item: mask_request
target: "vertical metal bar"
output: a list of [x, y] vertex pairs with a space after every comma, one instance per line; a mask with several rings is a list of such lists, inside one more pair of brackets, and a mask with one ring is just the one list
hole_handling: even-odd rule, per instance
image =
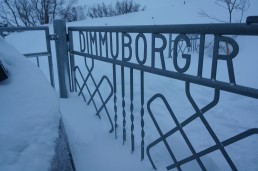
[[216, 80], [217, 70], [217, 65], [218, 61], [216, 57], [214, 56], [217, 56], [216, 53], [217, 52], [219, 48], [219, 44], [215, 42], [219, 42], [217, 40], [219, 36], [220, 35], [215, 35], [214, 42], [213, 57], [212, 61], [211, 74], [211, 78], [212, 80]]
[[88, 37], [89, 32], [87, 31], [86, 30], [86, 35], [87, 49], [87, 53], [90, 53], [89, 44], [90, 40], [89, 42], [89, 35]]
[[72, 31], [69, 31], [68, 35], [69, 37], [69, 44], [70, 60], [70, 64], [71, 80], [71, 84], [70, 91], [77, 91], [77, 89], [75, 83], [75, 79], [76, 75], [75, 75], [76, 73], [74, 72], [75, 64], [74, 54], [70, 53], [74, 50], [73, 41], [73, 35]]
[[205, 35], [203, 34], [201, 34], [200, 39], [199, 56], [198, 71], [198, 77], [202, 78], [200, 77], [202, 77], [203, 69], [204, 52], [205, 40]]
[[55, 88], [54, 72], [53, 67], [53, 62], [51, 49], [50, 40], [49, 28], [45, 30], [46, 45], [48, 53], [48, 61], [49, 67], [50, 79], [51, 85]]
[[130, 68], [130, 98], [131, 104], [130, 104], [131, 120], [131, 152], [133, 152], [135, 148], [134, 147], [134, 116], [133, 112], [134, 108], [133, 104], [134, 94], [133, 85], [134, 87], [133, 78], [133, 68]]
[[126, 119], [125, 104], [125, 89], [124, 74], [124, 66], [121, 66], [121, 77], [122, 93], [122, 106], [123, 122], [123, 146], [126, 140], [126, 127], [125, 129], [126, 123]]
[[168, 50], [169, 48], [168, 53], [168, 58], [172, 58], [172, 34], [169, 34], [169, 43]]
[[[232, 60], [228, 59], [227, 62], [228, 71], [230, 83], [234, 85], [236, 84], [235, 77], [234, 73], [234, 69]], [[233, 72], [231, 72], [232, 70]]]
[[40, 67], [39, 58], [37, 57], [36, 56], [37, 66]]
[[189, 38], [190, 42], [190, 47], [187, 48], [188, 53], [189, 52], [193, 52], [192, 49], [194, 42], [193, 44], [192, 35], [191, 34], [187, 34], [185, 35]]
[[117, 93], [116, 95], [117, 91], [116, 78], [116, 66], [117, 65], [113, 64], [113, 81], [114, 97], [114, 109], [115, 115], [114, 115], [115, 131], [115, 137], [117, 140], [117, 125], [118, 127], [117, 122], [118, 117], [117, 114]]
[[195, 52], [196, 42], [195, 35], [192, 35], [190, 39], [191, 41], [191, 52], [194, 53]]
[[191, 46], [190, 46], [192, 54], [194, 51], [195, 53], [196, 41], [194, 38], [194, 35], [191, 35], [190, 39], [191, 41]]
[[67, 98], [68, 96], [68, 90], [70, 77], [69, 72], [69, 68], [68, 49], [66, 33], [66, 25], [65, 21], [61, 20], [55, 20], [53, 26], [54, 24], [54, 31], [57, 36], [57, 40], [55, 40], [56, 47], [56, 51], [57, 65], [58, 69], [59, 85], [60, 97], [63, 98]]
[[141, 78], [141, 160], [145, 159], [144, 158], [144, 139], [145, 135], [144, 128], [144, 71], [141, 70], [141, 74], [139, 75], [141, 75], [140, 80]]

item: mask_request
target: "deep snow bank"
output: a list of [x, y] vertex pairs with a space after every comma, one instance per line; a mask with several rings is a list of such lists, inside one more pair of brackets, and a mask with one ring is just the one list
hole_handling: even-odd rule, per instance
[[0, 170], [6, 171], [11, 170], [41, 171], [50, 169], [52, 159], [55, 153], [55, 141], [58, 136], [58, 127], [60, 116], [58, 99], [53, 89], [50, 84], [46, 79], [43, 73], [32, 63], [26, 59], [1, 37], [0, 38], [0, 59], [9, 71], [9, 78], [1, 83], [0, 81]]

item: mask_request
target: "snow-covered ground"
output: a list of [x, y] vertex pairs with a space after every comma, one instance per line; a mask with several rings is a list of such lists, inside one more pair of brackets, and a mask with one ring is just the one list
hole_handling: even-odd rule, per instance
[[[127, 127], [128, 141], [122, 146], [122, 135], [121, 82], [118, 78], [118, 124], [118, 140], [114, 141], [114, 135], [108, 133], [110, 126], [104, 112], [100, 121], [96, 115], [92, 106], [88, 106], [79, 98], [72, 94], [70, 100], [61, 99], [61, 111], [70, 143], [77, 170], [107, 171], [134, 170], [142, 171], [153, 170], [147, 158], [140, 163], [140, 95], [139, 75], [136, 71], [134, 80], [135, 86], [134, 110], [135, 120], [135, 129], [136, 151], [131, 155], [130, 148], [130, 99], [128, 69], [126, 69], [126, 91]], [[197, 11], [205, 10], [211, 14], [224, 18], [227, 14], [226, 10], [216, 5], [210, 0], [186, 0], [185, 5], [182, 0], [175, 1], [163, 0], [162, 2], [154, 0], [138, 0], [142, 5], [146, 4], [146, 11], [116, 17], [91, 19], [66, 24], [69, 26], [142, 25], [176, 24], [201, 23], [209, 23], [214, 21], [199, 16]], [[258, 126], [258, 100], [224, 92], [221, 92], [219, 104], [204, 115], [221, 142], [241, 132]], [[158, 133], [147, 112], [146, 103], [155, 93], [163, 93], [180, 123], [195, 112], [186, 97], [184, 82], [163, 78], [145, 73], [145, 146], [159, 137]], [[235, 39], [238, 43], [240, 48], [239, 54], [234, 61], [237, 84], [258, 88], [258, 79], [254, 79], [258, 70], [256, 66], [258, 62], [257, 37], [240, 36]], [[258, 171], [258, 136], [253, 136], [226, 148], [227, 151], [239, 170]], [[16, 158], [26, 141], [28, 136], [22, 134], [13, 140], [13, 134], [21, 128], [27, 131], [27, 127], [10, 127], [11, 122], [5, 122], [0, 111], [1, 120], [0, 125], [0, 144], [6, 154]], [[21, 106], [22, 102], [28, 105], [30, 100], [45, 105], [53, 105], [53, 112], [59, 106], [54, 97], [37, 97], [29, 98], [24, 96], [28, 94], [38, 95], [30, 91], [35, 91], [46, 96], [50, 92], [49, 88], [41, 87], [46, 83], [37, 82], [37, 86], [32, 86], [37, 79], [28, 79], [20, 81], [23, 77], [18, 80], [28, 89], [21, 92], [25, 93], [17, 104], [27, 110], [27, 106]], [[198, 152], [215, 144], [201, 121], [198, 119], [183, 128], [197, 152]], [[24, 32], [11, 35], [5, 38], [23, 53], [29, 53], [33, 46], [38, 49], [44, 48], [37, 32]], [[161, 126], [162, 131], [166, 132], [175, 126], [164, 105], [161, 101], [155, 101], [151, 108]], [[219, 150], [201, 158], [208, 170], [230, 170]], [[52, 109], [46, 108], [38, 110], [44, 113], [48, 112], [50, 116], [42, 118], [41, 112], [35, 123], [48, 121], [52, 127], [48, 126], [45, 136], [49, 138], [51, 143], [57, 135], [58, 110], [55, 115], [51, 113]], [[195, 85], [191, 85], [191, 92], [200, 107], [207, 105], [213, 98], [213, 89]], [[152, 149], [151, 153], [158, 170], [164, 170], [172, 162], [165, 148], [161, 144]], [[181, 135], [177, 133], [168, 139], [172, 149], [179, 160], [191, 154], [185, 145]], [[3, 101], [2, 97], [12, 97], [17, 100], [16, 95], [8, 96], [8, 92], [12, 94], [17, 87], [6, 86], [8, 82], [0, 83], [1, 105], [6, 104], [4, 108], [7, 112], [16, 113], [21, 111], [18, 107], [9, 109], [14, 102]], [[112, 66], [101, 62], [96, 62], [93, 74], [98, 82], [104, 73], [112, 80]], [[258, 15], [258, 4], [257, 0], [251, 0], [251, 6], [245, 15]], [[204, 64], [204, 75], [208, 77], [210, 72], [211, 57], [206, 53]], [[225, 64], [221, 63], [219, 67], [218, 79], [228, 80]], [[193, 58], [189, 73], [195, 71], [197, 54], [192, 54]], [[195, 162], [181, 168], [188, 170], [199, 170]], [[107, 105], [113, 119], [114, 115], [113, 98]], [[15, 159], [8, 161], [1, 151], [0, 162], [13, 164]], [[27, 122], [23, 125], [29, 125], [31, 120], [18, 116], [14, 121]], [[83, 68], [84, 62], [79, 56], [75, 63]], [[101, 1], [85, 1], [81, 0], [80, 3], [94, 4]], [[0, 171], [12, 166], [0, 164]], [[37, 37], [37, 41], [28, 41], [25, 45], [22, 40], [33, 39]], [[46, 153], [49, 158], [44, 158], [49, 161], [53, 152], [50, 146], [50, 154]], [[43, 63], [41, 67], [47, 75], [47, 66]], [[6, 62], [11, 74], [12, 63]], [[14, 164], [10, 170], [17, 170], [18, 166]], [[17, 142], [11, 148], [8, 142]], [[166, 63], [171, 63], [170, 59], [166, 59]], [[46, 170], [48, 163], [41, 170]], [[77, 40], [74, 47], [79, 46]], [[16, 154], [11, 150], [14, 146]], [[49, 134], [48, 129], [54, 130]], [[14, 132], [4, 131], [10, 129]], [[100, 90], [105, 92], [105, 87]], [[25, 165], [23, 170], [28, 170]], [[44, 103], [38, 100], [43, 99]], [[114, 2], [112, 0], [104, 2]], [[32, 152], [30, 157], [34, 156]]]
[[58, 135], [58, 130], [60, 115], [59, 102], [56, 94], [53, 88], [49, 84], [45, 76], [37, 67], [18, 52], [1, 37], [0, 38], [0, 60], [7, 67], [9, 77], [7, 80], [0, 82], [0, 141], [0, 171], [10, 171], [21, 170], [32, 171], [39, 170], [43, 171], [51, 169], [51, 162], [55, 153], [55, 142]]
[[61, 99], [61, 109], [63, 121], [65, 125], [66, 131], [69, 136], [70, 144], [73, 155], [74, 163], [75, 161], [76, 170], [81, 171], [87, 170], [98, 171], [121, 171], [119, 170], [128, 171], [149, 171], [153, 169], [148, 162], [141, 162], [136, 154], [130, 154], [130, 146], [122, 146], [120, 141], [114, 141], [114, 137], [108, 133], [105, 121], [98, 120], [100, 119], [94, 115], [95, 109], [91, 106], [85, 106], [84, 102], [77, 98], [70, 99]]

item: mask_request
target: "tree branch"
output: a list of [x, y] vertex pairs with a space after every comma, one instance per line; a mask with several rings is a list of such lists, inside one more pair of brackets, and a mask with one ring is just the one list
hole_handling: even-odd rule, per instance
[[226, 23], [228, 23], [224, 20], [221, 20], [213, 16], [211, 16], [206, 12], [203, 10], [197, 13], [202, 17], [206, 17], [219, 22]]

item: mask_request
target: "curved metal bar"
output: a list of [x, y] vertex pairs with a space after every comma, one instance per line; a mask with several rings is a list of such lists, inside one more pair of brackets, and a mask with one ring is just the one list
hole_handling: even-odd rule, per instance
[[[85, 80], [81, 71], [79, 67], [77, 66], [75, 66], [74, 71], [75, 75], [76, 73], [76, 71], [77, 69], [83, 81], [85, 82]], [[78, 81], [76, 77], [73, 79], [75, 79], [75, 83], [76, 83], [80, 90], [80, 91], [83, 90], [83, 87], [80, 86]], [[91, 93], [88, 86], [87, 85], [86, 83], [85, 85], [87, 90], [91, 97]], [[95, 102], [93, 99], [93, 104], [96, 111], [97, 111], [97, 107]], [[82, 91], [81, 95], [82, 95], [85, 102], [86, 102], [86, 99], [84, 94]], [[100, 118], [101, 118], [99, 114], [98, 116]], [[79, 94], [78, 95], [79, 97]]]
[[[158, 137], [159, 142], [163, 141], [174, 163], [177, 163], [177, 160], [168, 143], [155, 118], [150, 108], [152, 102], [158, 98], [160, 98], [164, 103], [169, 111], [169, 112], [171, 116], [175, 114], [173, 112], [170, 108], [166, 100], [162, 94], [155, 94], [147, 103], [147, 109], [152, 120], [155, 126], [159, 133], [160, 137], [159, 139]], [[157, 144], [158, 143], [153, 144], [152, 142], [146, 149], [147, 155], [152, 165], [155, 170], [157, 169], [152, 159], [150, 154], [150, 150], [153, 146]], [[181, 171], [182, 170], [180, 166], [178, 165], [176, 166], [179, 171]]]
[[[99, 114], [103, 108], [104, 108], [108, 117], [111, 127], [110, 131], [109, 131], [110, 133], [113, 132], [114, 128], [112, 120], [108, 111], [106, 107], [107, 102], [109, 101], [113, 94], [113, 88], [111, 83], [107, 76], [104, 75], [101, 79], [98, 85], [97, 85], [95, 90], [91, 96], [89, 100], [88, 104], [92, 101], [96, 93], [98, 92], [101, 100], [102, 101], [102, 105], [97, 111], [98, 116]], [[99, 89], [102, 84], [105, 79], [107, 81], [109, 86], [110, 86], [110, 93], [104, 102], [103, 98], [99, 92]]]
[[[103, 76], [100, 81], [99, 84], [97, 84], [92, 74], [94, 67], [94, 59], [91, 59], [91, 66], [88, 65], [87, 60], [88, 59], [84, 58], [85, 66], [88, 72], [88, 73], [85, 79], [84, 78], [78, 66], [75, 68], [79, 69], [80, 73], [81, 76], [83, 80], [83, 84], [80, 88], [80, 85], [79, 88], [80, 90], [78, 95], [81, 95], [83, 92], [84, 87], [86, 87], [90, 96], [90, 98], [86, 105], [88, 105], [92, 102], [93, 102], [95, 110], [96, 110], [96, 115], [100, 118], [101, 118], [100, 115], [101, 110], [104, 108], [106, 113], [108, 117], [110, 122], [111, 128], [109, 132], [113, 132], [114, 128], [113, 123], [110, 117], [110, 115], [107, 109], [106, 105], [107, 103], [110, 99], [113, 94], [113, 88], [111, 83], [107, 76]], [[111, 90], [109, 95], [105, 101], [104, 101], [102, 96], [99, 90], [99, 88], [105, 79], [106, 80], [107, 80], [109, 87], [110, 85]], [[94, 100], [93, 98], [97, 92], [99, 96], [102, 104], [100, 108], [98, 109]], [[95, 89], [93, 93], [92, 94], [87, 84], [87, 82], [89, 78], [91, 79], [95, 87]], [[78, 82], [76, 78], [76, 83], [78, 86]], [[85, 100], [85, 97], [84, 98]]]
[[220, 150], [223, 155], [231, 168], [231, 169], [236, 171], [237, 169], [231, 158], [229, 156], [224, 147], [221, 143], [219, 139], [211, 127], [208, 122], [203, 115], [203, 113], [199, 108], [193, 98], [190, 91], [190, 82], [186, 82], [186, 94], [189, 101], [201, 120], [211, 136], [215, 142], [219, 147]]
[[[258, 134], [258, 128], [252, 128], [235, 136], [228, 139], [220, 143], [224, 146], [225, 147], [241, 140], [253, 135]], [[217, 144], [206, 149], [201, 151], [196, 154], [199, 158], [204, 156], [217, 150], [220, 148]], [[195, 159], [193, 155], [188, 157], [184, 159], [183, 159], [178, 162], [181, 166], [182, 165]], [[171, 169], [176, 167], [176, 165], [172, 164], [174, 165], [169, 166], [168, 169]]]
[[[201, 111], [204, 113], [211, 109], [212, 108], [217, 104], [219, 100], [219, 96], [220, 92], [218, 89], [215, 89], [214, 93], [214, 97], [212, 101], [202, 108]], [[162, 142], [162, 137], [160, 137], [148, 145], [146, 149], [148, 157], [150, 161], [151, 162], [154, 169], [156, 168], [150, 156], [150, 149], [159, 143]], [[195, 113], [185, 120], [180, 124], [182, 128], [197, 118], [198, 118], [198, 114], [197, 112]], [[179, 131], [179, 127], [175, 127], [163, 135], [164, 140], [176, 132]], [[174, 163], [173, 168], [177, 167], [178, 169], [178, 165]], [[148, 104], [152, 101], [149, 101], [154, 98], [153, 96], [148, 102]], [[171, 169], [169, 165], [167, 168]], [[149, 105], [147, 105], [148, 108]], [[148, 110], [149, 112], [149, 109]], [[149, 113], [150, 115], [150, 112]]]
[[[84, 81], [85, 80], [81, 71], [79, 67], [77, 66], [75, 66], [73, 70], [74, 70], [74, 73], [76, 73], [76, 71], [79, 72], [80, 75], [82, 80]], [[76, 77], [75, 78], [75, 82], [76, 84], [79, 88], [81, 91], [82, 88], [79, 83]], [[87, 101], [85, 97], [83, 91], [81, 94], [85, 102]]]
[[83, 87], [87, 84], [88, 79], [92, 73], [92, 72], [94, 68], [94, 59], [91, 59], [92, 63], [91, 68], [88, 67], [87, 63], [86, 58], [84, 58], [85, 66], [88, 71], [88, 73], [82, 86], [82, 88], [79, 93], [79, 96], [82, 92]]

